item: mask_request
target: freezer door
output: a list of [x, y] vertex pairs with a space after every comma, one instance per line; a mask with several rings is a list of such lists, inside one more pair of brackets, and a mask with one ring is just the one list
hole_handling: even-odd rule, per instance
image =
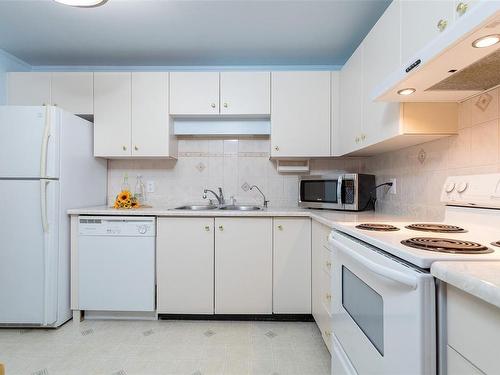
[[0, 106], [0, 131], [2, 135], [0, 139], [0, 178], [59, 178], [59, 134], [60, 110], [54, 107]]
[[3, 197], [0, 218], [0, 324], [22, 324], [49, 325], [55, 322], [57, 317], [57, 264], [58, 254], [57, 233], [58, 227], [57, 222], [59, 183], [52, 180], [0, 180], [0, 196]]

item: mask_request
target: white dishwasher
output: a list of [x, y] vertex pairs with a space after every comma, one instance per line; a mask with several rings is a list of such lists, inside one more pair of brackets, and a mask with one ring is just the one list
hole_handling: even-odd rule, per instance
[[78, 295], [80, 310], [107, 311], [155, 311], [155, 218], [147, 217], [79, 216], [78, 256]]

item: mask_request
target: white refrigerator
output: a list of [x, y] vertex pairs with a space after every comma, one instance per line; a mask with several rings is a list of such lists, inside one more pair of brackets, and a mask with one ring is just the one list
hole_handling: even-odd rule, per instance
[[0, 326], [27, 326], [56, 327], [70, 319], [70, 223], [66, 209], [95, 205], [106, 204], [107, 176], [107, 164], [105, 160], [93, 158], [93, 124], [56, 107], [0, 106]]

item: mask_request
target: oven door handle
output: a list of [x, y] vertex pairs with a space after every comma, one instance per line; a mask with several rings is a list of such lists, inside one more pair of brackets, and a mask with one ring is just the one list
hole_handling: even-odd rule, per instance
[[333, 238], [332, 233], [329, 236], [329, 241], [334, 247], [334, 248], [338, 249], [374, 273], [385, 278], [398, 283], [406, 286], [414, 290], [417, 289], [418, 283], [416, 278], [395, 270], [389, 268], [381, 265], [370, 260], [351, 250], [343, 244]]

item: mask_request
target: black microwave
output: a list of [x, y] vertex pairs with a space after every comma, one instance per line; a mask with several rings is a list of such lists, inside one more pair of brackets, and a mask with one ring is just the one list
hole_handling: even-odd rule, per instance
[[303, 176], [299, 178], [299, 206], [307, 208], [318, 208], [338, 210], [361, 211], [368, 209], [373, 209], [372, 199], [375, 192], [375, 176], [367, 174], [334, 174], [336, 175], [316, 176]]

